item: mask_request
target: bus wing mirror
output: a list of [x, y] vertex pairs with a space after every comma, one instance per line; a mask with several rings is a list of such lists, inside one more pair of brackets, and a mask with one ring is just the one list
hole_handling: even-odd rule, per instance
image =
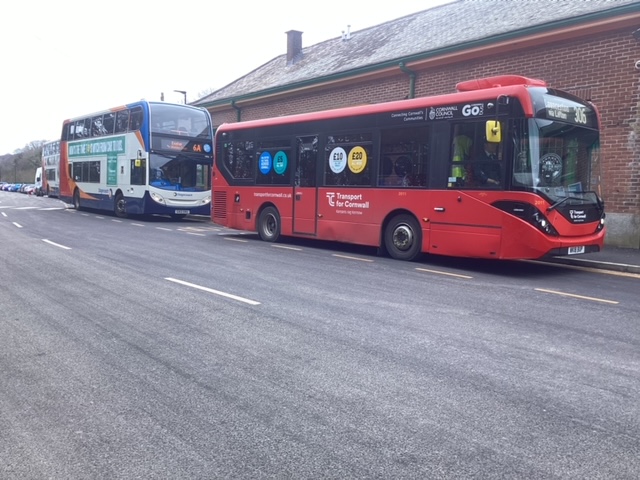
[[490, 120], [486, 122], [486, 129], [485, 133], [487, 141], [493, 143], [501, 143], [501, 129], [500, 122], [496, 120]]

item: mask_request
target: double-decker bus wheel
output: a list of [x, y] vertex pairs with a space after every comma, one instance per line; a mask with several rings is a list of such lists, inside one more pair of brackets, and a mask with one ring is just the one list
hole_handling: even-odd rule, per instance
[[120, 218], [125, 218], [127, 217], [126, 208], [126, 202], [122, 194], [121, 193], [117, 193], [115, 198], [114, 211], [115, 215]]
[[396, 216], [389, 221], [385, 230], [385, 246], [390, 256], [395, 259], [411, 261], [416, 259], [420, 255], [422, 242], [420, 226], [413, 216], [406, 214], [402, 214]]
[[281, 226], [279, 213], [275, 207], [269, 206], [264, 209], [260, 214], [258, 221], [258, 228], [257, 228], [259, 236], [263, 241], [274, 242], [279, 238]]

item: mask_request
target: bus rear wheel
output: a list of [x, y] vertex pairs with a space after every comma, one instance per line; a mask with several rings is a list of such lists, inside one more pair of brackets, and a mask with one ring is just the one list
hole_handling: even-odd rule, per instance
[[413, 216], [406, 214], [402, 214], [391, 219], [385, 230], [385, 247], [392, 258], [400, 260], [413, 261], [420, 255], [422, 243], [422, 234], [419, 224]]
[[264, 209], [260, 214], [258, 221], [258, 234], [262, 241], [273, 242], [277, 241], [280, 235], [281, 225], [279, 213], [276, 208], [269, 206]]
[[122, 194], [121, 193], [117, 193], [115, 199], [114, 208], [114, 212], [117, 217], [121, 218], [125, 218], [127, 217], [126, 208], [126, 202]]

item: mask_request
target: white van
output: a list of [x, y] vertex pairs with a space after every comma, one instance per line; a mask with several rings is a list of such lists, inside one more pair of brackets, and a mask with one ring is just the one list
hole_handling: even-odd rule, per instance
[[35, 187], [34, 192], [37, 196], [42, 196], [44, 195], [43, 184], [43, 177], [42, 179], [43, 172], [43, 168], [39, 166], [36, 170], [34, 182]]

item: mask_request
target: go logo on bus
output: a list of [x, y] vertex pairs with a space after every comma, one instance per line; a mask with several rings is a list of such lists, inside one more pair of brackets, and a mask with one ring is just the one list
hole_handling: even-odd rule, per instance
[[465, 117], [472, 116], [478, 116], [483, 115], [484, 105], [485, 104], [479, 103], [477, 104], [470, 104], [464, 105], [462, 109], [462, 113]]
[[367, 154], [363, 147], [357, 146], [351, 149], [349, 153], [348, 160], [349, 169], [354, 173], [358, 174], [362, 172], [365, 168], [367, 163]]

